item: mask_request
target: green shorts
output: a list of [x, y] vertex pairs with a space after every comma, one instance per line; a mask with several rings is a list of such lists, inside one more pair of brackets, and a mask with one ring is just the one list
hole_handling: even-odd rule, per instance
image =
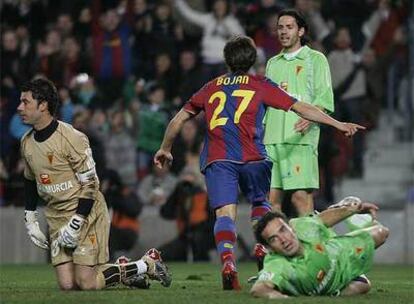
[[271, 188], [276, 188], [285, 190], [304, 189], [319, 189], [319, 178], [318, 155], [317, 148], [310, 145], [273, 144], [265, 146], [269, 157], [273, 162], [273, 165], [271, 179]]

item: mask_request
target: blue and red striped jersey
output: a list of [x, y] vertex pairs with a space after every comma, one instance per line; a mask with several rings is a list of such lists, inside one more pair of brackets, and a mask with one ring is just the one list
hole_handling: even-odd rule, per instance
[[184, 110], [192, 114], [197, 114], [201, 111], [205, 111], [205, 120], [207, 127], [203, 150], [200, 156], [200, 164], [202, 172], [210, 164], [215, 161], [230, 161], [238, 163], [261, 160], [266, 158], [266, 153], [263, 141], [264, 130], [263, 119], [268, 106], [288, 111], [297, 100], [289, 95], [275, 83], [265, 77], [246, 74], [226, 74], [211, 81], [193, 95], [184, 106]]

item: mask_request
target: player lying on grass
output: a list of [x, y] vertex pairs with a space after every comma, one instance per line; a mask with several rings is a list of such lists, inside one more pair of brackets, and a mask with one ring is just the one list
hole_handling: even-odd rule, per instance
[[214, 232], [217, 249], [223, 265], [222, 270], [223, 289], [240, 289], [237, 272], [235, 265], [234, 247], [236, 239], [236, 229], [235, 225], [239, 187], [251, 205], [251, 220], [253, 224], [272, 208], [266, 199], [270, 186], [270, 179], [272, 163], [268, 160], [263, 143], [263, 118], [267, 106], [294, 111], [306, 119], [327, 124], [339, 129], [347, 136], [351, 136], [364, 127], [355, 124], [339, 122], [312, 105], [298, 101], [265, 77], [250, 75], [248, 71], [256, 61], [257, 53], [253, 40], [247, 37], [239, 36], [228, 41], [224, 49], [224, 57], [230, 72], [211, 81], [193, 95], [189, 101], [171, 121], [168, 126], [161, 147], [154, 157], [154, 163], [160, 167], [167, 165], [174, 159], [171, 153], [172, 144], [185, 122], [201, 112], [205, 112], [206, 135], [202, 152], [200, 156], [201, 170], [205, 176], [210, 207], [215, 210], [216, 217]]
[[271, 212], [265, 215], [259, 222], [255, 232], [257, 240], [268, 248], [269, 252], [265, 257], [263, 270], [259, 272], [258, 279], [251, 289], [251, 294], [255, 297], [260, 297], [272, 299], [303, 295], [353, 295], [367, 293], [370, 289], [370, 281], [363, 275], [370, 270], [375, 250], [385, 242], [389, 234], [389, 230], [374, 220], [371, 227], [352, 231], [344, 235], [337, 235], [329, 228], [354, 214], [361, 213], [370, 213], [375, 220], [378, 207], [371, 203], [356, 201], [348, 202], [334, 206], [317, 215], [292, 219], [288, 222], [284, 214], [277, 212]]
[[[58, 106], [58, 93], [53, 83], [45, 79], [35, 79], [23, 85], [19, 105], [17, 109], [24, 123], [34, 127], [24, 135], [21, 142], [21, 151], [25, 166], [24, 172], [25, 182], [25, 222], [28, 234], [35, 245], [43, 249], [50, 250], [52, 263], [55, 269], [59, 287], [64, 290], [80, 289], [85, 290], [105, 288], [122, 282], [127, 285], [136, 285], [137, 280], [145, 280], [144, 274], [159, 281], [165, 286], [170, 286], [171, 278], [157, 251], [151, 250], [138, 261], [119, 264], [105, 264], [108, 260], [109, 217], [106, 203], [102, 194], [99, 190], [99, 181], [96, 175], [95, 166], [88, 138], [70, 125], [54, 119], [54, 115]], [[46, 203], [45, 211], [51, 242], [51, 246], [39, 227], [36, 208], [40, 196]]]

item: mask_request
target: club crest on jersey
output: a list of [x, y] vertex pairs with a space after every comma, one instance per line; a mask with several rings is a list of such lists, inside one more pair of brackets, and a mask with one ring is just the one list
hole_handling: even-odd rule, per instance
[[283, 90], [287, 91], [288, 89], [288, 82], [284, 81], [283, 80], [280, 84], [280, 86]]
[[40, 174], [40, 180], [42, 184], [51, 184], [51, 180], [48, 174]]
[[51, 163], [52, 165], [54, 156], [53, 152], [47, 152], [47, 157], [50, 165]]
[[303, 67], [301, 66], [296, 66], [296, 75], [298, 75], [303, 69]]
[[91, 234], [89, 235], [88, 236], [89, 240], [91, 241], [92, 245], [95, 245], [96, 242], [96, 238], [95, 234]]

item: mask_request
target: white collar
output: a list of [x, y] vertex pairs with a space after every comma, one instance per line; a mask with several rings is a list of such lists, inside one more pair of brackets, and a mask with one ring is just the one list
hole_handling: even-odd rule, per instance
[[284, 53], [283, 56], [286, 60], [291, 60], [295, 58], [298, 53], [302, 50], [303, 46], [301, 47], [297, 50], [293, 52], [289, 53]]

